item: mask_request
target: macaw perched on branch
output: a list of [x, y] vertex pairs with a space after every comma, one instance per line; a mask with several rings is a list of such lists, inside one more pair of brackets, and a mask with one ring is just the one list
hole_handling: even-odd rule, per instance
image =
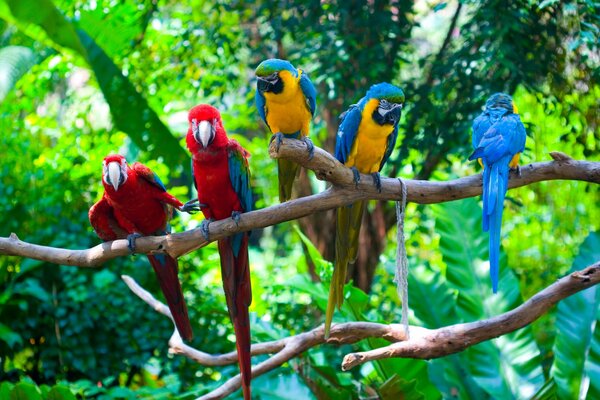
[[[255, 99], [257, 108], [262, 119], [266, 123], [273, 135], [270, 141], [277, 140], [277, 151], [283, 138], [299, 139], [306, 142], [310, 159], [314, 153], [314, 146], [308, 137], [310, 129], [310, 123], [315, 113], [316, 105], [316, 90], [308, 76], [302, 69], [297, 69], [288, 61], [277, 59], [269, 59], [264, 61], [256, 68], [257, 84]], [[291, 197], [293, 184], [299, 170], [299, 165], [289, 160], [278, 159], [279, 193], [280, 202], [288, 201]]]
[[468, 160], [478, 159], [484, 168], [483, 175], [483, 231], [489, 231], [489, 245], [490, 271], [493, 293], [497, 292], [498, 287], [500, 242], [501, 226], [504, 199], [508, 188], [509, 169], [515, 169], [519, 172], [519, 157], [525, 146], [526, 138], [525, 128], [519, 117], [517, 108], [509, 95], [502, 93], [496, 93], [487, 100], [485, 110], [474, 121], [473, 125], [472, 142], [474, 150]]
[[[355, 183], [360, 179], [359, 173], [371, 174], [376, 187], [381, 190], [380, 172], [394, 149], [398, 133], [398, 126], [405, 97], [401, 89], [388, 83], [379, 83], [371, 87], [360, 101], [342, 114], [335, 149], [335, 157], [342, 163], [353, 170]], [[335, 306], [340, 308], [343, 302], [343, 293], [348, 263], [355, 261], [358, 253], [358, 240], [362, 217], [366, 201], [361, 201], [337, 209], [337, 217], [334, 270], [330, 288], [325, 325], [325, 335], [328, 337]]]
[[[122, 155], [109, 155], [104, 159], [102, 181], [105, 191], [102, 199], [92, 206], [89, 211], [90, 222], [98, 236], [105, 241], [120, 239], [128, 239], [131, 252], [135, 252], [135, 239], [143, 235], [164, 235], [170, 233], [168, 223], [172, 216], [173, 208], [181, 209], [182, 203], [168, 192], [156, 174], [143, 164], [137, 162], [130, 166]], [[190, 341], [193, 336], [187, 310], [178, 276], [178, 261], [167, 254], [156, 254], [147, 256], [155, 272], [181, 338]]]
[[[252, 194], [250, 184], [250, 174], [248, 161], [249, 153], [236, 141], [228, 138], [223, 126], [219, 111], [210, 105], [198, 105], [190, 110], [188, 118], [190, 125], [186, 138], [187, 146], [192, 155], [194, 182], [198, 191], [198, 203], [206, 218], [200, 226], [208, 241], [208, 225], [213, 220], [219, 220], [231, 217], [238, 223], [241, 213], [252, 210]], [[248, 253], [248, 244], [249, 232], [242, 232], [218, 241], [224, 290], [230, 317], [234, 325], [244, 398], [250, 400], [251, 367], [249, 307], [251, 303], [251, 286]]]

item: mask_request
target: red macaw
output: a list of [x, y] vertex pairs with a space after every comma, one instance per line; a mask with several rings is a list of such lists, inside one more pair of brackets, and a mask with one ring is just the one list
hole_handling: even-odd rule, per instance
[[[92, 206], [89, 211], [90, 222], [99, 237], [105, 241], [120, 239], [128, 239], [130, 251], [135, 252], [135, 238], [144, 235], [163, 235], [169, 233], [168, 222], [172, 215], [173, 208], [181, 209], [183, 205], [178, 199], [168, 193], [160, 179], [145, 165], [136, 162], [131, 167], [122, 155], [109, 155], [104, 159], [102, 181], [105, 191], [102, 199]], [[147, 256], [157, 276], [161, 288], [173, 316], [176, 327], [181, 337], [189, 341], [193, 336], [187, 310], [178, 276], [178, 261], [167, 254], [155, 254]]]
[[[206, 218], [201, 225], [202, 231], [208, 240], [208, 226], [211, 221], [232, 217], [237, 223], [241, 213], [251, 211], [252, 207], [252, 194], [250, 186], [250, 174], [248, 161], [249, 153], [236, 141], [228, 138], [223, 126], [219, 111], [210, 105], [198, 105], [190, 110], [188, 118], [190, 124], [186, 138], [187, 146], [192, 155], [194, 182], [198, 191], [198, 200], [200, 208]], [[250, 400], [251, 363], [250, 344], [249, 307], [251, 303], [251, 286], [249, 270], [248, 247], [249, 232], [242, 232], [218, 241], [224, 290], [230, 317], [234, 325], [244, 398]]]

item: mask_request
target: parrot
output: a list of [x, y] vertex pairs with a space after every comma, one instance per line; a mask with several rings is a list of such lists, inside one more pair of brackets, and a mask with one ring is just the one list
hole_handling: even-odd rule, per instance
[[[380, 172], [394, 149], [398, 133], [398, 125], [405, 99], [403, 91], [399, 88], [388, 83], [381, 83], [371, 86], [364, 97], [342, 114], [336, 140], [335, 153], [337, 160], [353, 170], [354, 182], [358, 184], [360, 177], [359, 173], [371, 174], [376, 188], [381, 191]], [[343, 293], [348, 263], [355, 261], [358, 253], [358, 240], [362, 217], [366, 201], [360, 201], [337, 209], [334, 270], [330, 287], [325, 324], [325, 337], [328, 337], [335, 307], [340, 308], [343, 302]]]
[[[256, 106], [260, 116], [272, 133], [271, 141], [276, 140], [276, 148], [278, 152], [283, 137], [303, 140], [306, 144], [311, 160], [314, 154], [314, 145], [308, 137], [310, 129], [310, 124], [316, 109], [316, 89], [307, 74], [300, 68], [296, 69], [289, 61], [278, 59], [267, 59], [259, 64], [255, 71], [257, 78], [257, 85], [255, 97]], [[293, 184], [299, 170], [299, 165], [289, 160], [279, 159], [278, 164], [279, 194], [280, 203], [291, 199]]]
[[[120, 239], [128, 239], [130, 252], [135, 253], [135, 239], [143, 235], [166, 235], [170, 230], [168, 223], [172, 216], [173, 208], [181, 210], [183, 205], [179, 200], [167, 192], [159, 177], [146, 166], [138, 162], [130, 166], [122, 155], [112, 154], [104, 157], [102, 181], [105, 190], [101, 199], [90, 208], [88, 216], [91, 224], [99, 238], [105, 241]], [[181, 337], [188, 341], [192, 340], [193, 334], [178, 275], [178, 263], [176, 259], [167, 254], [154, 254], [147, 256], [157, 276], [162, 291], [166, 299], [177, 329]]]
[[520, 174], [519, 158], [525, 147], [526, 137], [526, 130], [518, 114], [518, 110], [511, 97], [504, 93], [495, 93], [486, 102], [484, 111], [474, 120], [472, 130], [472, 144], [474, 149], [473, 153], [469, 156], [469, 160], [478, 159], [484, 168], [483, 175], [483, 219], [482, 223], [483, 231], [489, 231], [489, 252], [490, 272], [493, 293], [497, 293], [499, 274], [499, 261], [501, 226], [504, 199], [508, 188], [509, 169], [514, 169]]
[[[189, 127], [186, 138], [186, 144], [192, 156], [192, 166], [195, 186], [198, 192], [198, 204], [205, 217], [200, 228], [207, 240], [209, 235], [208, 225], [214, 220], [219, 220], [231, 217], [238, 224], [241, 213], [251, 211], [253, 198], [250, 182], [250, 173], [248, 159], [250, 155], [237, 141], [228, 138], [219, 111], [210, 105], [200, 104], [191, 109], [188, 115]], [[244, 399], [250, 400], [251, 365], [249, 307], [252, 301], [248, 251], [249, 232], [241, 232], [218, 241], [224, 292], [230, 317], [234, 326]]]

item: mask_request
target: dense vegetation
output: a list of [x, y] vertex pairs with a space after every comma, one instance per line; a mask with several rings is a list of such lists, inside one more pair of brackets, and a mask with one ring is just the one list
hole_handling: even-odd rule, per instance
[[[285, 58], [308, 71], [319, 92], [318, 109], [312, 136], [317, 145], [332, 150], [340, 112], [356, 101], [373, 82], [389, 81], [403, 88], [407, 96], [397, 148], [383, 174], [413, 178], [444, 180], [476, 173], [479, 166], [465, 161], [470, 151], [470, 124], [488, 95], [501, 90], [513, 94], [529, 133], [523, 163], [548, 160], [548, 151], [562, 151], [578, 159], [600, 161], [598, 54], [600, 12], [592, 0], [417, 2], [405, 0], [344, 1], [158, 1], [0, 0], [0, 216], [0, 237], [14, 232], [29, 242], [65, 248], [87, 248], [99, 243], [87, 220], [87, 210], [101, 194], [101, 159], [116, 151], [150, 166], [182, 201], [192, 197], [188, 155], [184, 149], [187, 109], [203, 101], [221, 108], [226, 129], [252, 153], [251, 163], [257, 208], [277, 203], [275, 163], [267, 155], [268, 134], [253, 105], [253, 68], [265, 57]], [[0, 256], [0, 381], [0, 395], [72, 398], [72, 393], [120, 398], [155, 396], [193, 398], [217, 386], [237, 372], [237, 366], [206, 368], [166, 353], [172, 325], [129, 292], [118, 276], [128, 274], [159, 297], [159, 287], [144, 256], [114, 260], [97, 271]], [[597, 184], [550, 181], [510, 191], [504, 216], [500, 294], [492, 296], [486, 269], [481, 267], [487, 256], [487, 235], [482, 232], [478, 198], [432, 206], [408, 205], [406, 229], [410, 271], [411, 324], [433, 327], [481, 319], [510, 309], [572, 269], [578, 269], [600, 259], [600, 192]], [[553, 398], [600, 398], [600, 289], [595, 288], [571, 297], [528, 328], [446, 358], [430, 361], [395, 359], [371, 363], [350, 372], [341, 372], [338, 364], [351, 347], [320, 346], [253, 382], [254, 392], [261, 398], [434, 398]], [[333, 213], [327, 212], [255, 232], [251, 243], [253, 338], [257, 343], [304, 331], [323, 322], [333, 251]], [[371, 202], [361, 238], [365, 248], [354, 268], [347, 302], [336, 320], [398, 321], [401, 308], [394, 284], [395, 219], [392, 204]], [[212, 244], [181, 259], [181, 275], [195, 333], [194, 346], [214, 354], [233, 350], [233, 336], [221, 287], [216, 246]], [[311, 173], [301, 175], [297, 190], [301, 196], [325, 188]], [[180, 215], [173, 222], [175, 232], [198, 226], [201, 217]], [[354, 346], [367, 349], [382, 344], [374, 339]]]

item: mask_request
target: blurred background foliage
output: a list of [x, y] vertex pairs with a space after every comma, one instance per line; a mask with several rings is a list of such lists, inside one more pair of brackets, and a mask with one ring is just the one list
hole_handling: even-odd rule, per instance
[[[286, 58], [307, 71], [318, 88], [318, 109], [312, 136], [317, 144], [332, 151], [339, 114], [376, 82], [389, 81], [402, 87], [408, 95], [397, 149], [384, 174], [409, 178], [445, 180], [479, 172], [477, 164], [465, 162], [470, 150], [470, 125], [488, 95], [501, 90], [513, 94], [529, 133], [523, 163], [547, 160], [549, 151], [561, 151], [579, 159], [600, 161], [598, 57], [600, 5], [592, 0], [498, 1], [308, 1], [41, 0], [0, 0], [0, 229], [1, 237], [16, 232], [22, 240], [57, 247], [86, 248], [99, 243], [87, 220], [87, 210], [101, 195], [101, 159], [116, 151], [150, 166], [162, 177], [171, 192], [184, 200], [193, 197], [184, 142], [187, 109], [203, 101], [220, 107], [227, 130], [252, 153], [251, 163], [257, 208], [277, 203], [275, 163], [267, 157], [268, 134], [255, 109], [253, 68], [266, 57]], [[118, 275], [129, 274], [158, 296], [158, 285], [143, 256], [115, 259], [100, 270], [86, 270], [0, 255], [0, 398], [192, 398], [215, 388], [238, 371], [236, 366], [206, 368], [166, 353], [171, 324], [128, 292]], [[514, 307], [570, 270], [581, 268], [600, 259], [600, 196], [597, 184], [551, 181], [509, 191], [503, 225], [503, 252], [500, 293], [492, 297], [487, 270], [487, 235], [482, 234], [478, 198], [434, 206], [408, 205], [406, 228], [409, 259], [411, 323], [431, 328], [493, 316]], [[439, 360], [384, 360], [342, 373], [338, 365], [348, 351], [381, 346], [376, 339], [349, 346], [315, 348], [252, 383], [256, 398], [375, 399], [600, 398], [600, 289], [591, 289], [566, 300], [528, 328]], [[333, 254], [333, 213], [327, 212], [255, 232], [251, 249], [253, 340], [257, 342], [302, 332], [322, 323]], [[351, 273], [353, 283], [347, 286], [348, 299], [335, 321], [365, 320], [387, 322], [399, 320], [400, 306], [394, 287], [395, 217], [391, 204], [372, 202], [363, 224], [361, 254]], [[196, 336], [192, 345], [214, 354], [235, 348], [221, 287], [216, 248], [213, 244], [181, 259], [181, 277]], [[326, 186], [304, 172], [296, 188], [298, 195], [314, 194]], [[198, 226], [201, 217], [177, 216], [173, 224], [176, 232]]]

